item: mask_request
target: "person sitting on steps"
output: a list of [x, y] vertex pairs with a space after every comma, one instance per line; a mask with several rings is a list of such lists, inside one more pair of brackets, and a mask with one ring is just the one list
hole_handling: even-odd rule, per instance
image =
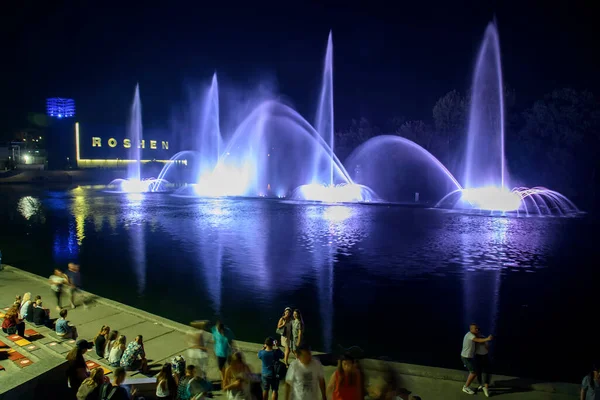
[[56, 322], [56, 328], [55, 330], [57, 335], [62, 338], [69, 339], [77, 339], [78, 336], [76, 326], [70, 325], [66, 318], [68, 313], [66, 309], [62, 309], [59, 314], [60, 318]]

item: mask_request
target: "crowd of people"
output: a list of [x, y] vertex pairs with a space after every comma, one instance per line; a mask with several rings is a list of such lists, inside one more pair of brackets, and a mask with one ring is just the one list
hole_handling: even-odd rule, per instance
[[[189, 347], [185, 354], [164, 365], [156, 376], [156, 398], [177, 400], [202, 400], [212, 397], [213, 384], [207, 378], [209, 351], [202, 330], [212, 334], [216, 359], [221, 379], [221, 390], [226, 393], [228, 400], [277, 399], [281, 381], [286, 385], [286, 400], [326, 400], [329, 393], [331, 400], [357, 400], [366, 398], [392, 400], [398, 399], [398, 386], [391, 371], [385, 376], [383, 384], [366, 389], [365, 380], [359, 361], [347, 352], [338, 359], [337, 368], [326, 384], [323, 366], [313, 355], [306, 339], [305, 324], [300, 310], [286, 307], [276, 326], [275, 335], [281, 342], [270, 336], [265, 339], [263, 348], [256, 354], [262, 365], [260, 373], [253, 373], [242, 353], [236, 349], [234, 332], [222, 322], [196, 321], [190, 324], [198, 330], [188, 335]], [[75, 301], [80, 291], [79, 265], [70, 263], [66, 274], [57, 269], [49, 279], [51, 290], [56, 295], [58, 318], [52, 320], [50, 309], [43, 307], [41, 295], [32, 298], [31, 293], [16, 296], [15, 303], [6, 311], [2, 324], [2, 331], [7, 334], [17, 334], [25, 338], [25, 321], [53, 328], [59, 337], [76, 340], [75, 346], [67, 355], [67, 383], [74, 397], [80, 400], [127, 400], [136, 398], [136, 390], [123, 385], [127, 371], [138, 371], [143, 374], [150, 373], [142, 334], [128, 342], [125, 336], [103, 324], [92, 340], [78, 339], [77, 328], [67, 320], [68, 310], [61, 306], [62, 292], [68, 292], [72, 308], [76, 308]], [[471, 324], [463, 339], [461, 359], [469, 374], [462, 391], [470, 396], [482, 391], [486, 398], [490, 396], [491, 367], [489, 349], [493, 336], [483, 336], [478, 324]], [[580, 395], [581, 400], [600, 400], [600, 372], [597, 364], [583, 380]], [[98, 357], [114, 368], [112, 382], [101, 367], [89, 370], [83, 356], [93, 348]], [[419, 400], [419, 396], [412, 394], [404, 398]], [[476, 380], [479, 385], [475, 391], [471, 386]], [[253, 389], [259, 386], [261, 393], [254, 393]], [[85, 298], [81, 295], [81, 301], [86, 309]], [[290, 362], [292, 354], [295, 359]]]

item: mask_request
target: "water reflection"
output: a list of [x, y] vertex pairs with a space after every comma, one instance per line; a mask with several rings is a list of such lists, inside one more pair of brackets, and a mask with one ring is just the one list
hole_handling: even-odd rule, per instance
[[138, 296], [144, 293], [146, 286], [147, 264], [145, 223], [146, 217], [144, 211], [144, 194], [139, 193], [137, 194], [128, 194], [124, 212], [125, 229], [128, 233], [132, 244], [130, 247], [131, 259], [131, 263], [136, 279]]
[[[484, 235], [466, 231], [461, 234], [461, 243], [460, 252], [462, 257], [463, 273], [464, 319], [462, 324], [465, 331], [470, 323], [478, 323], [482, 328], [482, 334], [495, 333], [497, 326], [500, 289], [502, 278], [503, 264], [507, 259], [507, 234], [515, 220], [507, 218], [492, 218], [483, 217], [479, 222], [483, 227]], [[461, 216], [462, 222], [472, 224], [474, 216]]]
[[22, 196], [18, 202], [17, 207], [18, 210], [25, 219], [28, 220], [33, 216], [40, 212], [41, 206], [41, 201], [37, 198], [30, 196]]

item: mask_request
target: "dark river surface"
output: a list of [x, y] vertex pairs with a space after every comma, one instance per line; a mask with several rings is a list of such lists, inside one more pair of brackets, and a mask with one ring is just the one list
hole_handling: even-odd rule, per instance
[[471, 215], [453, 211], [385, 205], [323, 205], [264, 199], [199, 199], [160, 194], [131, 195], [108, 193], [97, 187], [49, 189], [26, 186], [0, 186], [0, 246], [4, 263], [47, 277], [55, 266], [64, 268], [71, 259], [81, 263], [84, 288], [97, 294], [183, 323], [222, 316], [240, 340], [259, 342], [275, 332], [277, 319], [287, 305], [302, 310], [311, 347], [328, 352], [357, 345], [370, 357], [388, 357], [398, 361], [460, 369], [461, 340], [472, 320], [480, 324], [484, 333], [497, 336], [491, 348], [497, 373], [545, 379], [580, 381], [597, 349], [600, 293], [597, 289], [600, 248], [596, 220], [589, 216], [570, 218], [535, 217], [523, 218]]

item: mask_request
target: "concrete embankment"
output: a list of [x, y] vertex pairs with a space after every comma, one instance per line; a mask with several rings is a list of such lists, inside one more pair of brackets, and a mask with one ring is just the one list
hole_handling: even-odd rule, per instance
[[[89, 308], [78, 307], [69, 311], [67, 319], [77, 326], [81, 338], [92, 339], [102, 325], [107, 325], [125, 335], [129, 341], [139, 334], [143, 335], [147, 354], [154, 371], [178, 354], [184, 354], [188, 346], [186, 334], [194, 329], [189, 326], [104, 298], [87, 293], [91, 302]], [[455, 399], [467, 397], [461, 390], [466, 374], [462, 371], [369, 359], [361, 361], [367, 385], [377, 386], [384, 372], [393, 371], [401, 387], [426, 399]], [[561, 400], [578, 398], [578, 386], [573, 384], [543, 382], [507, 376], [495, 376], [493, 382], [493, 393], [507, 399], [538, 400], [544, 399]], [[33, 296], [41, 294], [45, 305], [55, 314], [56, 300], [52, 297], [45, 278], [8, 266], [0, 271], [0, 307], [4, 308], [13, 302], [15, 295], [31, 292]], [[13, 367], [10, 360], [0, 360], [0, 365], [6, 366], [6, 371], [0, 371], [0, 399], [24, 398], [16, 393], [33, 393], [36, 385], [48, 386], [47, 379], [35, 378], [33, 369], [27, 378], [21, 373], [21, 379], [14, 379], [16, 372], [27, 371]], [[31, 358], [40, 361], [36, 371], [40, 376], [54, 368], [59, 377], [63, 372], [55, 366], [62, 363], [70, 344], [62, 342], [63, 354], [52, 348], [48, 354], [57, 353], [58, 358], [45, 361], [45, 352]], [[253, 372], [260, 373], [260, 361], [255, 357], [262, 344], [236, 341], [237, 348], [243, 352]], [[141, 388], [146, 396], [151, 395], [153, 383], [139, 374], [132, 374], [128, 379], [133, 384]], [[210, 379], [218, 381], [219, 377], [215, 358], [210, 356], [208, 374]], [[87, 357], [108, 369], [112, 369], [90, 351]], [[326, 366], [326, 380], [332, 374], [334, 367]], [[205, 333], [205, 337], [210, 343], [211, 335]], [[47, 346], [40, 340], [40, 347]], [[235, 332], [235, 320], [231, 325]], [[69, 304], [65, 295], [64, 304]], [[44, 370], [43, 363], [49, 366]], [[324, 360], [330, 357], [322, 355]]]

